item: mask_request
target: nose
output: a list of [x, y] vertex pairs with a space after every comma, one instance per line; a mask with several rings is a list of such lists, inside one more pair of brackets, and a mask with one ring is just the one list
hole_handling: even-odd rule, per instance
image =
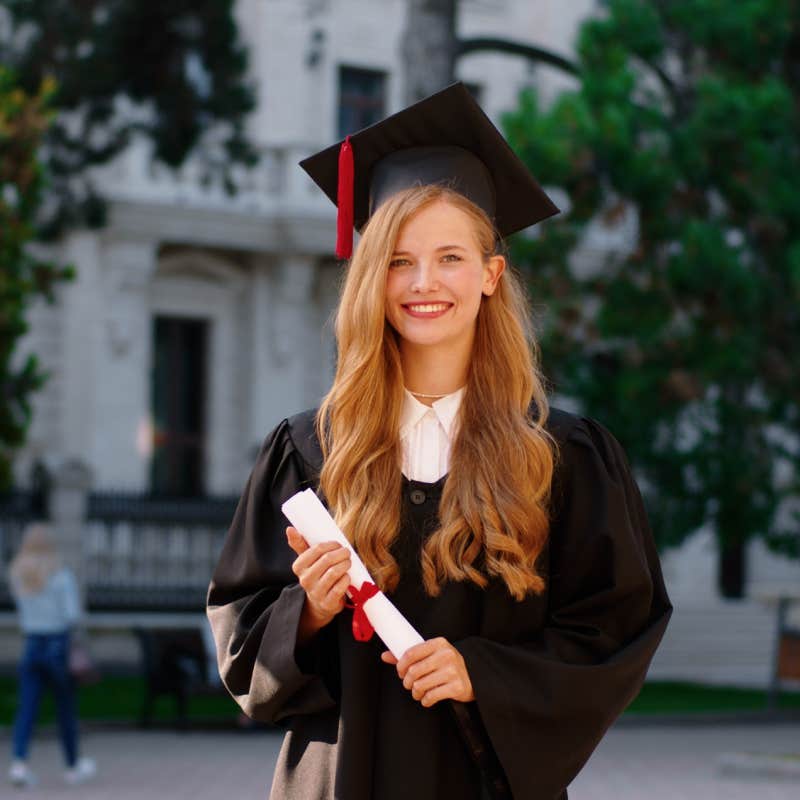
[[420, 259], [414, 272], [411, 290], [415, 292], [422, 293], [436, 291], [440, 288], [437, 267], [434, 261], [425, 259]]

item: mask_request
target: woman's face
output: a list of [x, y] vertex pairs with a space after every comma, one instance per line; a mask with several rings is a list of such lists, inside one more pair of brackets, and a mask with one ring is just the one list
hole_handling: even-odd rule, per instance
[[492, 294], [506, 264], [503, 256], [494, 256], [485, 261], [480, 250], [470, 217], [463, 211], [444, 200], [439, 200], [421, 209], [401, 227], [388, 270], [386, 289], [386, 316], [390, 324], [407, 344], [422, 346], [457, 346], [471, 341], [482, 296]]

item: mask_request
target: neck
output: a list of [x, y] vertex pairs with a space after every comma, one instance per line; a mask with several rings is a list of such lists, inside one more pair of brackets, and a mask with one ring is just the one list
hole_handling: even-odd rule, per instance
[[[412, 394], [416, 392], [431, 395], [443, 396], [454, 392], [466, 384], [470, 349], [462, 347], [460, 352], [456, 352], [451, 348], [428, 347], [411, 344], [405, 341], [400, 341], [400, 350], [405, 386]], [[416, 397], [419, 401], [426, 405], [432, 405], [436, 398]]]

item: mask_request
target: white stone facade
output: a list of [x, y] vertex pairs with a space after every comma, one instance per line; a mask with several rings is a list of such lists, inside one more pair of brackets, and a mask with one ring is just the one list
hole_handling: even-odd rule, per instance
[[[335, 238], [335, 211], [297, 164], [301, 158], [337, 140], [337, 83], [339, 65], [385, 70], [389, 113], [402, 107], [400, 47], [406, 4], [403, 0], [240, 0], [237, 13], [251, 56], [251, 74], [258, 87], [258, 107], [249, 122], [249, 134], [262, 150], [261, 165], [242, 179], [243, 190], [234, 198], [196, 185], [196, 165], [190, 163], [177, 175], [150, 162], [148, 144], [138, 141], [121, 158], [96, 173], [103, 190], [111, 200], [109, 225], [100, 232], [79, 231], [69, 234], [52, 255], [78, 266], [77, 281], [58, 287], [56, 306], [36, 302], [28, 314], [31, 328], [18, 353], [36, 352], [53, 377], [34, 401], [34, 419], [27, 444], [14, 464], [18, 484], [28, 485], [30, 465], [39, 457], [52, 466], [74, 458], [90, 466], [96, 488], [135, 491], [147, 489], [152, 438], [150, 391], [153, 318], [159, 314], [209, 321], [205, 490], [211, 494], [239, 494], [262, 439], [284, 416], [317, 404], [330, 383], [333, 369], [333, 341], [330, 318], [336, 302], [338, 267], [331, 257]], [[654, 675], [762, 684], [767, 678], [772, 633], [770, 613], [755, 599], [735, 603], [720, 601], [715, 590], [713, 541], [702, 531], [681, 549], [665, 555], [665, 569], [677, 614], [654, 666]], [[535, 43], [568, 55], [577, 23], [594, 8], [594, 0], [463, 0], [459, 23], [464, 35], [499, 35]], [[479, 53], [462, 60], [458, 68], [462, 79], [480, 86], [487, 113], [496, 120], [501, 111], [514, 106], [518, 89], [533, 82], [550, 97], [569, 80], [550, 68], [531, 69], [522, 59]], [[800, 567], [753, 547], [750, 577], [759, 592], [800, 585]], [[737, 633], [740, 621], [755, 639], [746, 642]], [[708, 644], [709, 625], [716, 631], [716, 644]]]
[[[338, 267], [331, 257], [335, 238], [335, 209], [298, 166], [299, 159], [337, 140], [338, 69], [341, 65], [385, 71], [387, 112], [402, 107], [400, 48], [406, 0], [240, 0], [237, 10], [241, 33], [249, 47], [251, 75], [257, 88], [258, 106], [248, 121], [248, 133], [264, 155], [257, 169], [242, 175], [242, 190], [235, 198], [197, 184], [197, 163], [188, 163], [177, 175], [149, 160], [150, 145], [140, 139], [113, 163], [95, 171], [97, 179], [110, 202], [110, 224], [100, 232], [72, 232], [53, 255], [78, 267], [77, 281], [59, 287], [57, 306], [35, 305], [30, 312], [31, 329], [18, 354], [37, 351], [54, 376], [35, 400], [35, 416], [28, 443], [14, 464], [18, 482], [25, 486], [32, 461], [39, 457], [52, 464], [72, 456], [90, 466], [99, 489], [146, 490], [151, 442], [149, 377], [152, 366], [152, 319], [158, 314], [207, 320], [210, 324], [208, 371], [206, 491], [213, 494], [238, 493], [248, 473], [255, 450], [269, 430], [286, 415], [316, 404], [330, 383], [333, 366], [332, 312], [336, 301]], [[464, 0], [458, 24], [466, 35], [500, 35], [540, 43], [567, 54], [577, 20], [594, 5], [591, 0], [572, 3], [568, 14], [553, 0]], [[514, 106], [518, 90], [535, 78], [523, 59], [476, 53], [461, 60], [460, 77], [480, 87], [487, 112], [496, 119], [501, 111]], [[538, 85], [551, 92], [561, 78], [546, 67], [534, 75]]]

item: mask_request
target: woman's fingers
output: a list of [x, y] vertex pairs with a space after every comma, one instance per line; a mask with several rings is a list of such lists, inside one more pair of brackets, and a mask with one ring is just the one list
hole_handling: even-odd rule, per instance
[[[291, 566], [306, 594], [307, 602], [313, 615], [319, 619], [328, 620], [344, 608], [346, 592], [350, 582], [348, 574], [351, 564], [350, 550], [334, 542], [326, 542], [302, 550]], [[287, 538], [293, 534], [287, 530]]]
[[346, 589], [349, 583], [348, 572], [350, 564], [349, 559], [329, 566], [312, 586], [312, 590], [317, 592], [323, 598], [333, 591], [338, 591], [338, 585], [347, 577], [347, 582], [344, 587]]
[[405, 688], [411, 691], [413, 698], [428, 707], [445, 698], [467, 702], [475, 699], [473, 689], [464, 660], [459, 651], [444, 638], [438, 637], [409, 649], [397, 663], [396, 668]]
[[[321, 581], [327, 572], [332, 569], [340, 574], [349, 569], [351, 563], [349, 550], [336, 544], [336, 549], [321, 550], [318, 554], [314, 553], [315, 548], [301, 555], [296, 561], [302, 562], [300, 569], [300, 583], [313, 585]], [[320, 548], [325, 546], [319, 544]]]
[[306, 598], [312, 609], [317, 616], [324, 619], [332, 617], [339, 613], [345, 605], [345, 595], [350, 581], [348, 575], [343, 575], [327, 591], [319, 585], [310, 590], [306, 590]]
[[441, 670], [445, 665], [439, 651], [414, 663], [407, 669], [403, 681], [404, 688], [411, 689], [416, 682], [433, 673]]
[[[316, 568], [315, 575], [320, 575], [326, 568], [332, 564], [350, 557], [349, 550], [334, 542], [325, 542], [308, 548], [300, 553], [292, 565], [292, 570], [298, 577], [303, 573]], [[317, 564], [322, 557], [327, 557], [323, 563]]]
[[286, 529], [287, 540], [290, 547], [299, 555], [309, 549], [309, 545], [296, 529], [289, 525]]
[[335, 613], [339, 613], [345, 605], [346, 601], [346, 596], [347, 590], [351, 582], [349, 575], [346, 574], [338, 580], [329, 592], [329, 597], [335, 605], [334, 606]]
[[413, 680], [406, 688], [412, 691], [412, 695], [415, 699], [420, 700], [426, 692], [437, 687], [451, 683], [455, 684], [458, 680], [458, 676], [455, 670], [447, 667], [444, 667], [433, 671], [420, 678]]
[[432, 689], [426, 692], [420, 699], [420, 703], [425, 707], [430, 707], [441, 700], [448, 699], [459, 699], [457, 687], [450, 684], [445, 684]]
[[412, 665], [430, 656], [448, 644], [446, 640], [442, 637], [438, 637], [423, 642], [408, 649], [402, 656], [398, 663], [397, 670], [401, 679], [404, 678], [407, 671]]

